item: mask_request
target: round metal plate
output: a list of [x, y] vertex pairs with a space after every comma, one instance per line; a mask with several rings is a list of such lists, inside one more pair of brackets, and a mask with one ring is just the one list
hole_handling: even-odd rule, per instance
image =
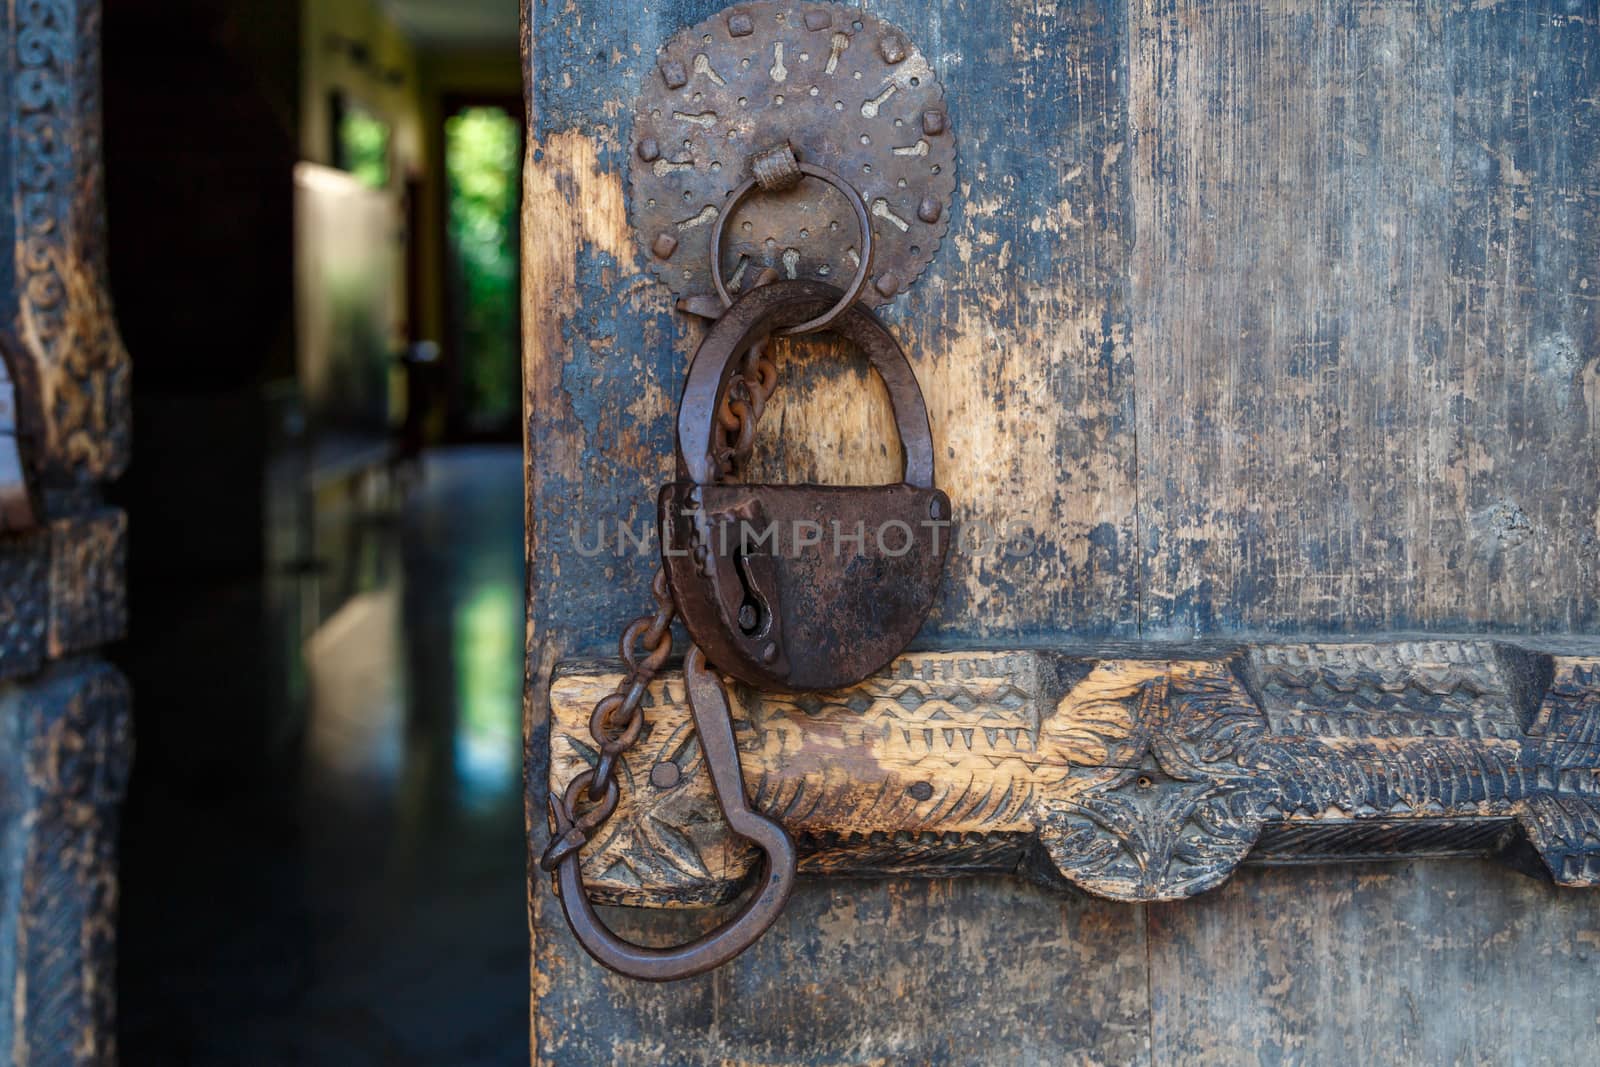
[[[801, 160], [833, 170], [852, 184], [869, 208], [879, 249], [863, 302], [881, 306], [911, 284], [928, 265], [946, 231], [955, 185], [955, 141], [944, 106], [942, 88], [925, 56], [902, 32], [866, 12], [840, 5], [773, 1], [737, 5], [677, 35], [664, 46], [637, 103], [630, 157], [631, 217], [650, 268], [681, 297], [714, 297], [710, 256], [713, 225], [732, 191], [751, 175], [750, 157], [786, 140]], [[787, 278], [811, 278], [842, 285], [858, 270], [861, 239], [853, 213], [842, 194], [808, 177], [788, 192], [755, 194], [728, 221], [721, 263], [731, 291], [740, 293], [768, 266]]]

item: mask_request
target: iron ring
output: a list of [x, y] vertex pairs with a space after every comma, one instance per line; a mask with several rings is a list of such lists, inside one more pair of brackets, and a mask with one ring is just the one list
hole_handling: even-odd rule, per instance
[[566, 816], [572, 820], [573, 826], [586, 836], [608, 820], [617, 808], [620, 798], [620, 790], [614, 776], [607, 782], [605, 791], [597, 806], [580, 815], [577, 810], [578, 805], [585, 793], [596, 780], [595, 770], [586, 770], [569, 782], [562, 801]]
[[[869, 211], [861, 194], [838, 174], [824, 167], [801, 162], [797, 165], [803, 175], [816, 178], [830, 185], [842, 194], [854, 210], [862, 238], [862, 249], [859, 268], [855, 277], [838, 304], [822, 315], [796, 326], [777, 331], [782, 336], [794, 336], [812, 333], [825, 329], [859, 300], [870, 277], [875, 250], [875, 241]], [[732, 307], [733, 300], [722, 275], [721, 254], [727, 221], [758, 186], [757, 178], [752, 177], [731, 193], [724, 210], [719, 213], [711, 237], [712, 278], [718, 295], [725, 307]]]

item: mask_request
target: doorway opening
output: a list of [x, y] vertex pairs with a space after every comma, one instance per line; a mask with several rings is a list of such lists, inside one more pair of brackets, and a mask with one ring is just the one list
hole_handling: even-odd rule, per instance
[[522, 115], [521, 102], [462, 100], [445, 109], [446, 222], [449, 269], [449, 339], [453, 355], [450, 406], [451, 436], [459, 440], [518, 440], [521, 409], [518, 213], [521, 199]]

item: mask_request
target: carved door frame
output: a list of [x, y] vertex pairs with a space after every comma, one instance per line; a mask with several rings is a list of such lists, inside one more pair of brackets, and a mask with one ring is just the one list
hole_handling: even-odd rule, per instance
[[116, 841], [132, 746], [129, 686], [101, 651], [124, 634], [126, 514], [104, 502], [103, 488], [126, 470], [131, 449], [130, 360], [116, 328], [108, 286], [101, 147], [100, 0], [4, 0], [0, 5], [5, 87], [0, 145], [0, 219], [11, 245], [0, 261], [0, 349], [10, 381], [0, 381], [0, 1054], [20, 1063], [99, 1063], [115, 1061]]

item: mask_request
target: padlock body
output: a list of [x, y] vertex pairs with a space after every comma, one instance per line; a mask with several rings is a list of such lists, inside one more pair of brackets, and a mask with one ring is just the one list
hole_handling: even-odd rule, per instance
[[678, 482], [662, 489], [658, 502], [663, 563], [686, 630], [716, 668], [754, 686], [794, 691], [838, 689], [853, 686], [890, 663], [913, 639], [933, 605], [954, 533], [949, 499], [941, 490], [901, 484], [878, 487], [711, 485]]

